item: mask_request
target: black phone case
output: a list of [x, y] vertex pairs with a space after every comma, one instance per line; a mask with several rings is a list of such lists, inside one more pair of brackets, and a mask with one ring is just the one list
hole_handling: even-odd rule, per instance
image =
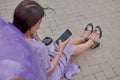
[[66, 29], [66, 30], [56, 41], [57, 44], [59, 44], [59, 40], [61, 40], [63, 42], [67, 40], [72, 34], [70, 30], [68, 29]]

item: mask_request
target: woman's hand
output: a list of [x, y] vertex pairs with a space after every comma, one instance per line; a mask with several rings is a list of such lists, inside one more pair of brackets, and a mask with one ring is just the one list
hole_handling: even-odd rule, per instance
[[62, 55], [64, 49], [70, 40], [71, 39], [67, 39], [67, 40], [63, 42], [60, 40], [59, 41], [59, 50], [58, 53], [59, 51]]
[[69, 41], [69, 39], [67, 40], [64, 42], [63, 43], [60, 39], [59, 42], [59, 50], [56, 55], [52, 61], [53, 62], [51, 62], [53, 67], [52, 68], [48, 73], [49, 78], [50, 77], [54, 71], [57, 65], [62, 53], [63, 53], [63, 51], [65, 47]]

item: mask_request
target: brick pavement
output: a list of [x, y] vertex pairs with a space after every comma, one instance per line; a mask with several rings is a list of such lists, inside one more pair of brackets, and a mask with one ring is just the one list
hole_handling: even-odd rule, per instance
[[[119, 37], [120, 31], [119, 32], [120, 28], [120, 0], [35, 0], [38, 1], [42, 6], [46, 7], [50, 7], [52, 8], [56, 11], [55, 15], [53, 11], [49, 10], [46, 11], [46, 18], [44, 18], [42, 24], [41, 23], [41, 28], [38, 32], [39, 35], [41, 39], [45, 37], [46, 36], [50, 36], [55, 39], [67, 28], [69, 28], [73, 33], [73, 34], [72, 38], [76, 38], [80, 36], [81, 35], [83, 30], [87, 23], [92, 22], [96, 27], [96, 25], [100, 25], [102, 27], [103, 31], [103, 36], [101, 40], [101, 47], [98, 48], [94, 50], [91, 50], [91, 49], [85, 52], [76, 58], [74, 57], [72, 57], [72, 61], [77, 64], [81, 66], [81, 73], [72, 77], [74, 78], [71, 80], [120, 80], [120, 47], [119, 49], [120, 41], [120, 35]], [[12, 16], [14, 9], [16, 6], [21, 0], [0, 0], [0, 16], [1, 16], [10, 21], [12, 21]], [[61, 80], [65, 80], [63, 77]]]

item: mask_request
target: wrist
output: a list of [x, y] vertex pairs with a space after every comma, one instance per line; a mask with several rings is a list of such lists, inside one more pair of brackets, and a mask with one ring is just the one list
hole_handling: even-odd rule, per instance
[[58, 50], [59, 53], [62, 53], [64, 51], [62, 50]]
[[62, 52], [58, 51], [57, 55], [60, 55], [61, 57]]

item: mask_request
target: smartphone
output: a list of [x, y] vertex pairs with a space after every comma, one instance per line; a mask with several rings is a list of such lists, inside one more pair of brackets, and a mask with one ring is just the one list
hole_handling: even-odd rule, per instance
[[56, 43], [59, 44], [59, 40], [61, 40], [63, 42], [67, 40], [72, 34], [70, 30], [68, 29], [66, 29], [64, 33], [56, 40]]

